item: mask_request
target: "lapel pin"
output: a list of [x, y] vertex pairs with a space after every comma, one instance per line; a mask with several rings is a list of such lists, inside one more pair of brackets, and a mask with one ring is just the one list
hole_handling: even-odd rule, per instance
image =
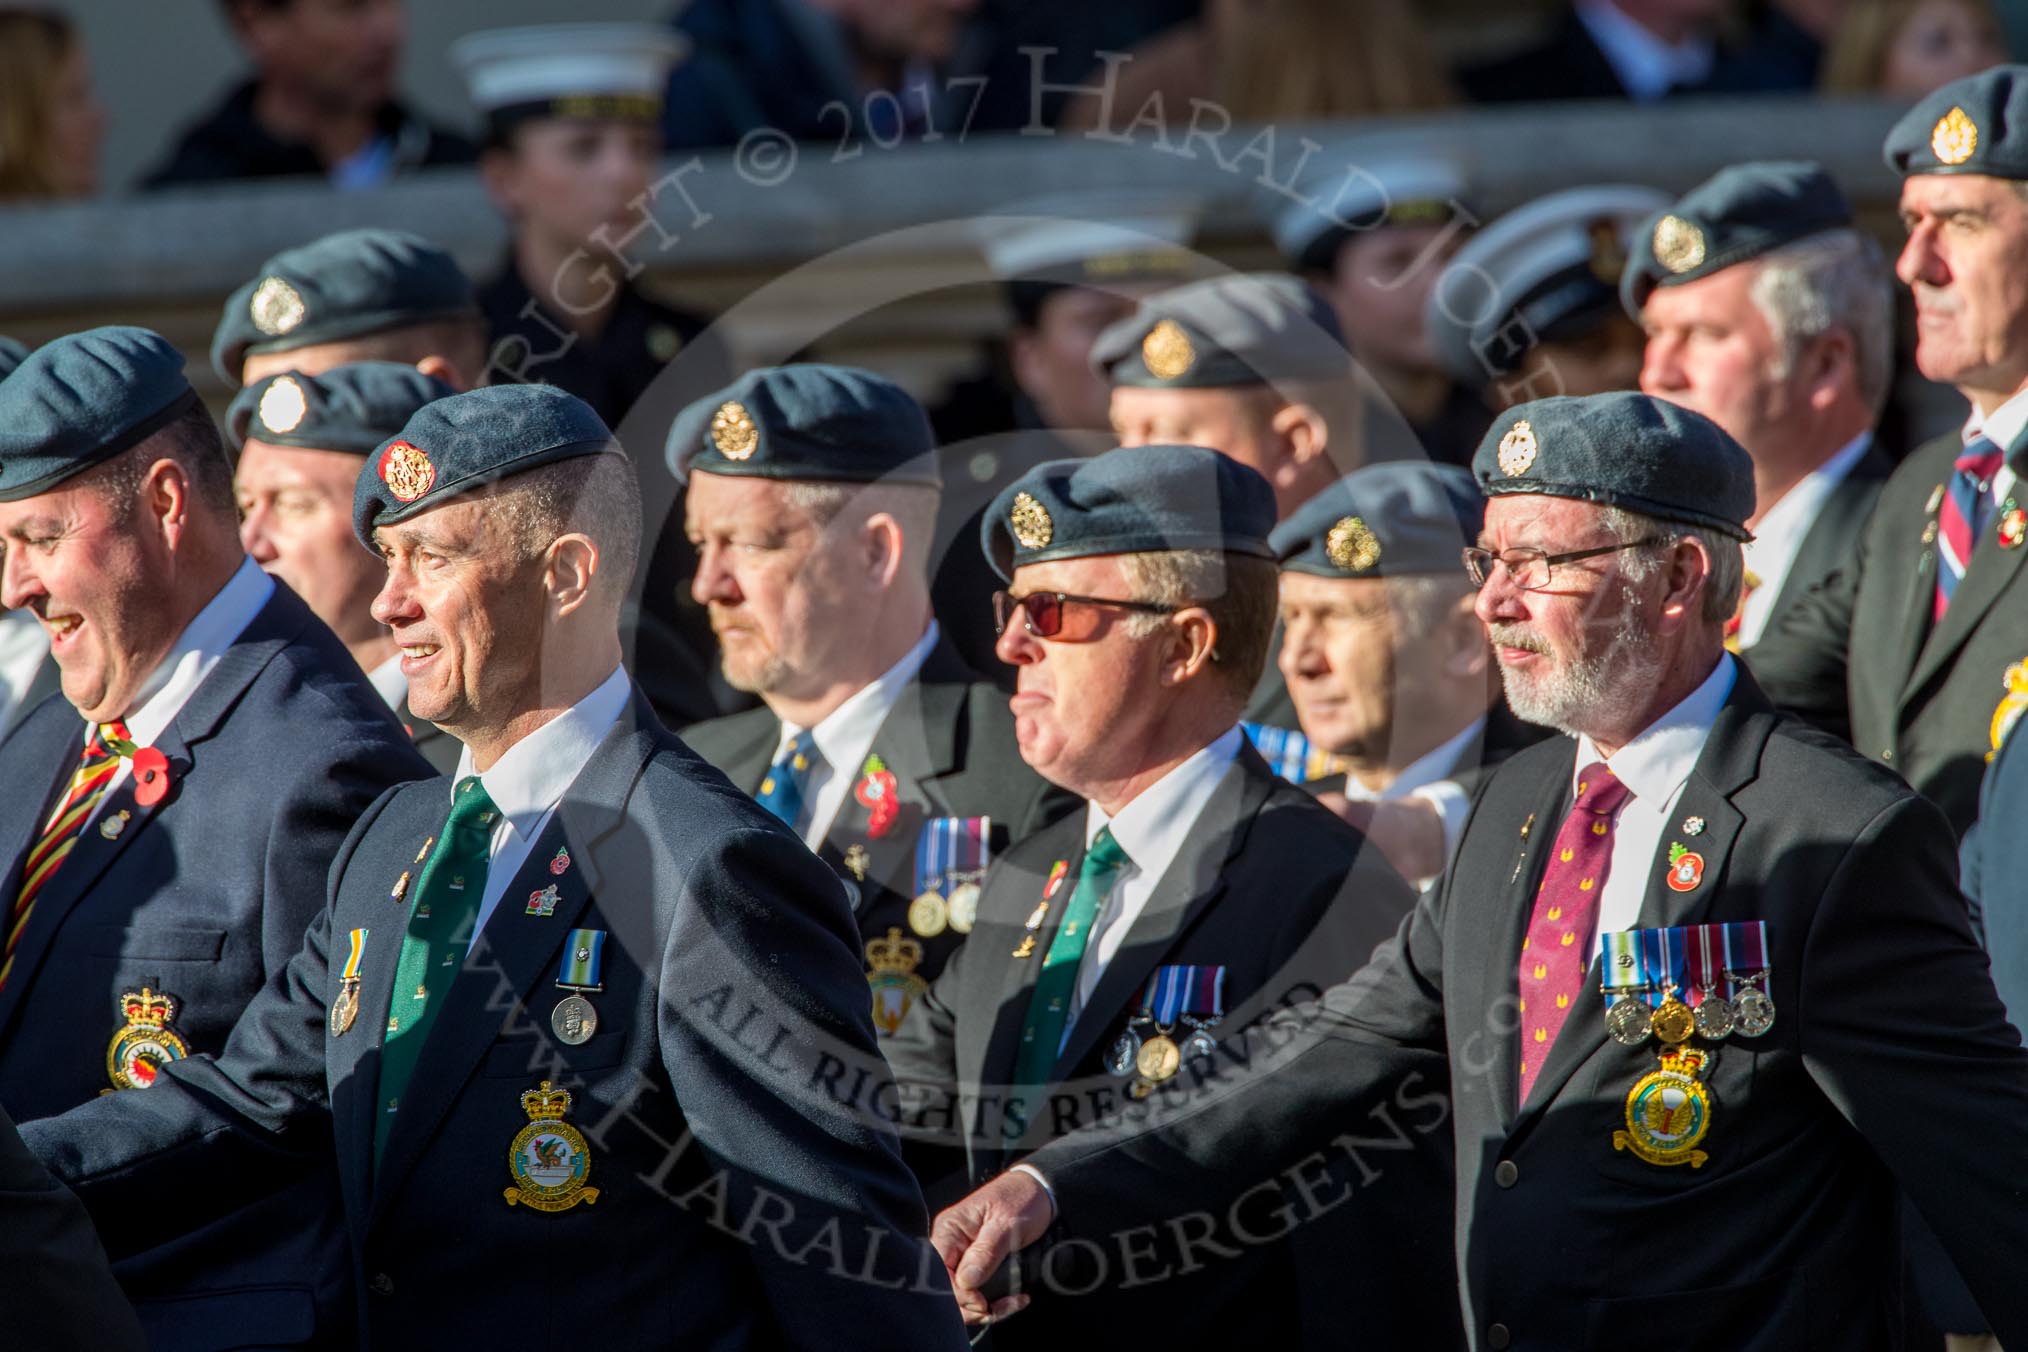
[[1672, 842], [1669, 848], [1670, 868], [1665, 878], [1669, 888], [1678, 892], [1688, 892], [1694, 890], [1701, 882], [1705, 866], [1705, 862], [1700, 854], [1689, 850], [1679, 843]]
[[864, 882], [868, 874], [870, 862], [869, 852], [863, 843], [853, 842], [845, 851], [843, 858], [844, 865], [856, 881]]
[[130, 818], [130, 813], [124, 809], [115, 814], [107, 817], [100, 823], [100, 832], [103, 838], [109, 841], [114, 840], [121, 834]]
[[2007, 503], [2000, 518], [1997, 531], [1999, 542], [2004, 549], [2019, 548], [2028, 537], [2028, 512], [2017, 506], [2011, 498]]
[[525, 912], [530, 915], [545, 917], [552, 916], [560, 900], [559, 889], [554, 883], [547, 887], [530, 893]]
[[1942, 503], [1945, 491], [1945, 484], [1939, 483], [1934, 487], [1925, 507], [1925, 513], [1931, 516], [1936, 515]]
[[137, 804], [143, 807], [153, 807], [164, 800], [173, 786], [166, 755], [153, 746], [137, 750], [131, 758], [131, 766], [134, 779], [134, 797]]
[[554, 876], [561, 876], [568, 870], [571, 861], [567, 849], [560, 847], [556, 854], [549, 862], [549, 871]]
[[1527, 841], [1536, 815], [1532, 811], [1519, 829], [1520, 849], [1510, 879], [1510, 884], [1518, 880], [1527, 856]]
[[1706, 829], [1707, 824], [1704, 818], [1693, 815], [1685, 819], [1681, 824], [1681, 828], [1685, 834], [1692, 836], [1701, 835]]

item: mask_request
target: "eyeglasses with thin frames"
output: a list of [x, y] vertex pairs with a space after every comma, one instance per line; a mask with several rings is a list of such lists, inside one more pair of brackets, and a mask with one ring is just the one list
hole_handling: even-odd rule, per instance
[[1549, 586], [1555, 566], [1665, 542], [1662, 536], [1651, 536], [1644, 539], [1552, 554], [1531, 546], [1520, 546], [1497, 552], [1475, 547], [1467, 547], [1462, 550], [1462, 559], [1468, 576], [1475, 586], [1483, 587], [1490, 577], [1495, 563], [1505, 566], [1512, 585], [1523, 592], [1540, 590]]

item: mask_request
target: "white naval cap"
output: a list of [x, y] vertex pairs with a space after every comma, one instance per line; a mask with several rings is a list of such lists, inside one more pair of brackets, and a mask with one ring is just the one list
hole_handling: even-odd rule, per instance
[[689, 50], [689, 42], [665, 26], [639, 23], [583, 23], [540, 25], [474, 32], [454, 40], [449, 50], [451, 61], [464, 75], [473, 103], [496, 122], [518, 116], [659, 117], [669, 71]]
[[1292, 189], [1276, 196], [1271, 227], [1275, 243], [1290, 266], [1300, 271], [1330, 271], [1339, 244], [1346, 237], [1385, 225], [1441, 223], [1450, 219], [1469, 190], [1464, 171], [1456, 162], [1437, 154], [1391, 154], [1352, 161], [1344, 158], [1315, 167], [1299, 178]]
[[1039, 197], [1003, 207], [974, 221], [970, 232], [995, 276], [1002, 281], [1055, 281], [1072, 284], [1135, 280], [1151, 276], [1172, 276], [1185, 281], [1195, 268], [1188, 250], [1202, 207], [1196, 198], [1171, 194], [1067, 193]]
[[1583, 186], [1550, 194], [1505, 214], [1470, 238], [1449, 262], [1433, 287], [1426, 312], [1426, 330], [1444, 367], [1457, 379], [1476, 384], [1512, 371], [1534, 343], [1572, 337], [1591, 328], [1603, 313], [1618, 313], [1618, 288], [1637, 230], [1647, 218], [1670, 205], [1669, 195], [1642, 185]]

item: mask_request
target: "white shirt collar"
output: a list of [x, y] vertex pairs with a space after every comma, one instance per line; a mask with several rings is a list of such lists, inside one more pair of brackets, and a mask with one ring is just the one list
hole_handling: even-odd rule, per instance
[[1751, 647], [1760, 637], [1794, 560], [1825, 501], [1866, 451], [1871, 441], [1871, 431], [1859, 434], [1791, 488], [1764, 513], [1754, 527], [1754, 539], [1743, 546], [1745, 568], [1755, 576], [1756, 584], [1742, 606], [1739, 640], [1741, 647]]
[[[914, 679], [939, 641], [940, 629], [933, 619], [920, 639], [901, 659], [874, 681], [853, 694], [809, 731], [825, 764], [839, 777], [855, 777], [881, 727], [910, 682]], [[783, 722], [771, 763], [778, 760], [791, 739], [805, 729]]]
[[1679, 44], [1669, 44], [1607, 0], [1580, 0], [1575, 9], [1579, 18], [1635, 101], [1647, 102], [1661, 98], [1672, 86], [1699, 84], [1709, 76], [1715, 60], [1714, 46], [1709, 38], [1694, 38]]
[[1376, 793], [1364, 787], [1355, 775], [1348, 773], [1345, 778], [1345, 795], [1351, 801], [1393, 801], [1409, 795], [1418, 789], [1452, 777], [1466, 748], [1483, 734], [1487, 718], [1482, 714], [1454, 736], [1405, 767], [1385, 789]]
[[408, 690], [406, 679], [400, 668], [401, 655], [398, 651], [367, 674], [367, 679], [390, 709], [399, 709], [405, 701]]
[[1670, 801], [1692, 773], [1717, 717], [1737, 679], [1737, 667], [1731, 655], [1725, 653], [1700, 686], [1609, 758], [1602, 756], [1589, 736], [1580, 734], [1572, 774], [1573, 797], [1579, 773], [1601, 759], [1639, 801], [1660, 805]]
[[1978, 435], [1985, 435], [2004, 451], [2010, 451], [2021, 439], [2024, 431], [2028, 431], [2028, 389], [2008, 399], [1989, 416], [1982, 415], [1976, 404], [1972, 406], [1962, 431], [1962, 439], [1967, 445]]
[[148, 677], [125, 720], [133, 741], [139, 746], [151, 746], [171, 724], [210, 671], [273, 596], [275, 583], [250, 557], [244, 557], [231, 577], [186, 627], [167, 656]]
[[1117, 815], [1109, 818], [1095, 802], [1087, 805], [1086, 844], [1088, 849], [1101, 829], [1110, 827], [1114, 839], [1141, 873], [1159, 879], [1192, 836], [1196, 822], [1238, 754], [1243, 735], [1236, 725], [1181, 763], [1126, 804]]
[[[480, 778], [486, 793], [524, 843], [532, 842], [536, 830], [584, 768], [631, 698], [631, 683], [623, 667], [616, 667], [612, 674], [575, 705], [514, 744]], [[464, 747], [452, 785], [475, 773], [472, 751]]]

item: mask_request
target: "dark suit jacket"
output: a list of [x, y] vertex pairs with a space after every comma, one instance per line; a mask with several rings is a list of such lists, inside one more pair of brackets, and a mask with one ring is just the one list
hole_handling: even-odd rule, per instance
[[[1673, 1344], [1747, 1351], [1898, 1346], [1897, 1181], [1934, 1225], [1971, 1280], [2002, 1341], [2028, 1344], [2028, 1295], [2011, 1256], [2028, 1244], [2028, 1210], [2015, 1161], [2028, 1156], [2028, 1059], [1995, 994], [1955, 885], [1950, 831], [1931, 805], [1830, 738], [1779, 715], [1743, 673], [1671, 815], [1705, 818], [1703, 885], [1686, 894], [1665, 887], [1667, 835], [1658, 849], [1637, 927], [1765, 920], [1777, 1019], [1765, 1036], [1723, 1043], [1707, 1076], [1712, 1114], [1702, 1167], [1657, 1167], [1613, 1147], [1633, 1084], [1656, 1066], [1655, 1052], [1610, 1041], [1595, 996], [1564, 1027], [1527, 1105], [1517, 1105], [1515, 978], [1531, 902], [1569, 802], [1574, 743], [1559, 739], [1520, 753], [1494, 774], [1478, 800], [1444, 890], [1424, 900], [1369, 968], [1325, 996], [1313, 1038], [1285, 1038], [1265, 1072], [1230, 1081], [1172, 1126], [1136, 1136], [1059, 1142], [1032, 1158], [1053, 1183], [1071, 1234], [1102, 1233], [1145, 1217], [1154, 1185], [1172, 1205], [1212, 1204], [1314, 1150], [1343, 1151], [1330, 1134], [1386, 1111], [1405, 1133], [1451, 1127], [1457, 1147], [1457, 1254], [1467, 1326], [1476, 1347], [1555, 1348], [1609, 1346], [1628, 1330], [1667, 1324]], [[1413, 1081], [1401, 1058], [1433, 1050], [1448, 1057], [1451, 1089]]]
[[21, 700], [0, 719], [0, 740], [47, 699], [61, 693], [61, 670], [52, 656], [45, 656], [35, 672]]
[[7, 1346], [24, 1349], [84, 1348], [139, 1352], [147, 1346], [132, 1310], [115, 1281], [84, 1209], [70, 1192], [54, 1180], [22, 1142], [13, 1122], [0, 1112], [0, 1259], [9, 1277], [0, 1287], [0, 1323], [4, 1323]]
[[1834, 573], [1849, 565], [1857, 550], [1868, 521], [1895, 466], [1876, 442], [1871, 445], [1826, 497], [1800, 545], [1771, 610], [1763, 634], [1773, 633], [1786, 614]]
[[[1882, 490], [1854, 555], [1778, 617], [1747, 657], [1757, 679], [1777, 705], [1836, 733], [1846, 729], [1860, 752], [1889, 766], [1940, 807], [1960, 835], [1972, 823], [2007, 667], [2028, 655], [2028, 581], [2020, 569], [2028, 549], [2002, 547], [1994, 521], [1977, 540], [1969, 568], [1941, 625], [1930, 622], [1938, 561], [1934, 541], [1940, 488], [1948, 479], [1961, 442], [1952, 434], [1922, 446], [1895, 470]], [[2028, 469], [2028, 455], [2018, 446], [2010, 457], [2017, 469]]]
[[[140, 806], [131, 777], [111, 793], [36, 901], [0, 1002], [0, 1101], [23, 1122], [92, 1101], [108, 1088], [108, 1045], [124, 1025], [120, 996], [147, 986], [178, 1002], [172, 1026], [193, 1053], [218, 1053], [247, 1004], [292, 958], [318, 908], [324, 876], [355, 820], [389, 786], [430, 772], [344, 647], [291, 591], [281, 584], [154, 744], [168, 759], [174, 787], [159, 806]], [[333, 1186], [329, 1175], [227, 1217], [207, 1233], [122, 1264], [120, 1271], [157, 1347], [223, 1347], [222, 1336], [285, 1345], [313, 1332], [312, 1281], [323, 1321], [349, 1320], [351, 1302], [335, 1228], [319, 1223]], [[43, 703], [0, 744], [0, 774], [17, 790], [0, 797], [0, 896], [15, 897], [23, 859], [80, 758], [83, 723], [61, 696]], [[126, 826], [111, 839], [100, 828], [123, 813]]]
[[[1539, 725], [1525, 723], [1515, 717], [1503, 697], [1490, 705], [1480, 737], [1465, 746], [1452, 773], [1444, 777], [1465, 790], [1468, 795], [1475, 792], [1490, 773], [1515, 753], [1550, 736], [1550, 730]], [[1314, 794], [1343, 792], [1348, 775], [1341, 772], [1305, 782], [1303, 787]]]
[[[848, 792], [818, 853], [849, 885], [863, 943], [883, 938], [893, 926], [923, 945], [923, 955], [913, 974], [924, 981], [933, 980], [967, 937], [949, 928], [931, 938], [913, 934], [906, 913], [916, 893], [916, 849], [927, 819], [991, 816], [993, 858], [1044, 825], [1072, 813], [1083, 801], [1042, 779], [1020, 758], [1006, 695], [965, 667], [946, 645], [937, 646], [886, 719], [871, 746], [895, 775], [903, 812], [878, 838], [870, 832], [870, 811]], [[780, 737], [781, 721], [765, 707], [696, 725], [683, 731], [684, 741], [743, 790], [754, 795], [766, 775]], [[866, 876], [860, 880], [847, 865], [848, 850], [864, 849]], [[862, 766], [833, 767], [833, 771], [856, 782]]]
[[[392, 1004], [404, 915], [389, 890], [447, 819], [450, 781], [440, 778], [388, 792], [361, 818], [332, 866], [326, 906], [288, 967], [249, 1009], [221, 1058], [184, 1061], [151, 1093], [110, 1096], [28, 1130], [29, 1143], [84, 1199], [110, 1248], [119, 1253], [335, 1157], [353, 1258], [362, 1277], [362, 1343], [378, 1347], [548, 1345], [588, 1335], [613, 1348], [890, 1348], [897, 1328], [919, 1347], [962, 1347], [953, 1302], [920, 1243], [928, 1219], [889, 1130], [844, 1092], [879, 1068], [850, 917], [837, 887], [783, 829], [658, 725], [637, 696], [552, 814], [454, 980], [378, 1164], [373, 1160], [382, 1037]], [[521, 1097], [546, 1080], [573, 1095], [564, 1118], [585, 1137], [596, 1201], [551, 1213], [507, 1202], [509, 1146], [533, 1118]], [[566, 1046], [550, 1028], [563, 949], [573, 927], [606, 931], [595, 1036]], [[367, 930], [356, 1025], [334, 1037], [327, 1022], [353, 930]], [[553, 885], [561, 895], [551, 915], [534, 914], [522, 900]], [[912, 1289], [894, 1277], [927, 1262], [931, 1280]]]
[[[1031, 958], [1012, 956], [1057, 860], [1067, 865], [1064, 890], [1073, 886], [1085, 852], [1086, 817], [1078, 813], [1025, 841], [995, 867], [982, 900], [978, 930], [886, 1046], [911, 1124], [941, 1132], [958, 1119], [969, 1183], [978, 1184], [1039, 1145], [1099, 1118], [1157, 1110], [1198, 1071], [1189, 1068], [1143, 1104], [1129, 1099], [1129, 1080], [1106, 1069], [1104, 1054], [1138, 1012], [1138, 995], [1159, 966], [1225, 966], [1223, 1034], [1312, 996], [1361, 965], [1408, 911], [1413, 894], [1359, 833], [1271, 772], [1252, 747], [1245, 745], [1191, 833], [1192, 843], [1162, 877], [1071, 1029], [1043, 1103], [1031, 1111], [1002, 1107], [1016, 1070], [1021, 1032], [1045, 954], [1062, 919], [1060, 904], [1039, 931]], [[1046, 1277], [1039, 1303], [995, 1336], [995, 1347], [1104, 1346], [1137, 1330], [1165, 1329], [1188, 1346], [1226, 1346], [1246, 1334], [1269, 1346], [1300, 1346], [1301, 1309], [1291, 1256], [1280, 1247], [1242, 1262], [1215, 1264], [1186, 1287], [1163, 1283], [1135, 1295], [1107, 1282], [1102, 1297], [1068, 1298], [1088, 1282], [1068, 1275]], [[1442, 1266], [1444, 1229], [1423, 1224], [1448, 1213], [1442, 1178], [1448, 1155], [1440, 1154], [1417, 1172], [1400, 1168], [1385, 1245], [1361, 1247], [1335, 1227], [1307, 1230], [1301, 1240], [1344, 1259], [1352, 1248], [1363, 1272], [1427, 1296], [1433, 1288], [1414, 1274], [1434, 1270], [1438, 1319], [1428, 1319], [1429, 1300], [1416, 1301], [1421, 1333], [1436, 1334], [1451, 1283]], [[1360, 1314], [1371, 1329], [1386, 1315], [1376, 1300]], [[1417, 1236], [1425, 1240], [1419, 1268], [1394, 1261], [1415, 1251]], [[1443, 1346], [1438, 1335], [1416, 1346]]]

